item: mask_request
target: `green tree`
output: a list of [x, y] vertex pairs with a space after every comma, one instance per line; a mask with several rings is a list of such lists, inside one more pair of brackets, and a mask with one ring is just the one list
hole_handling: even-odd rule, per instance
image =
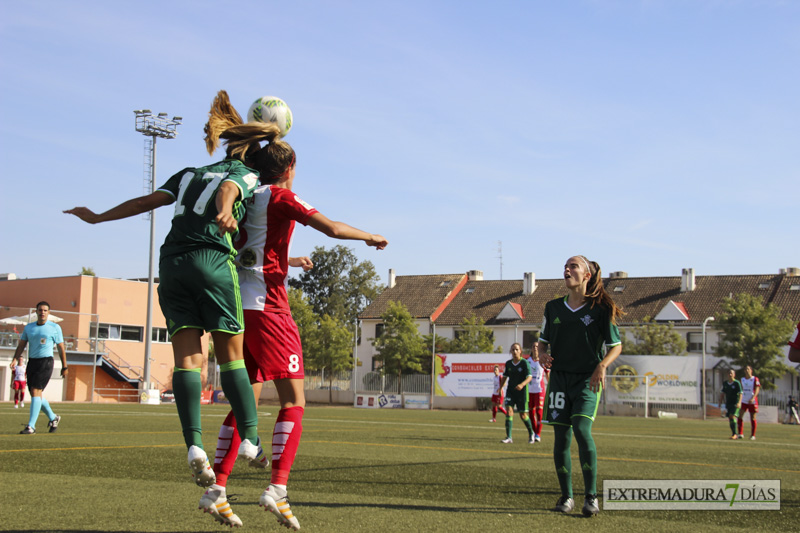
[[290, 287], [288, 290], [288, 299], [293, 319], [298, 327], [300, 337], [304, 352], [312, 351], [316, 331], [318, 327], [319, 319], [315, 314], [307, 299], [301, 290]]
[[312, 340], [310, 350], [304, 350], [304, 362], [311, 368], [328, 371], [328, 382], [330, 403], [332, 403], [333, 376], [335, 372], [352, 369], [352, 333], [347, 326], [334, 317], [325, 314], [320, 321], [318, 326], [311, 335]]
[[384, 327], [383, 332], [371, 342], [377, 351], [377, 359], [381, 361], [383, 371], [397, 374], [401, 393], [402, 391], [402, 372], [422, 372], [422, 366], [421, 361], [428, 353], [422, 337], [414, 320], [405, 306], [399, 302], [389, 302], [389, 307], [381, 316]]
[[715, 322], [716, 327], [723, 332], [717, 349], [717, 355], [731, 360], [734, 366], [743, 367], [749, 364], [760, 379], [762, 387], [769, 389], [776, 388], [771, 381], [789, 372], [796, 375], [795, 370], [784, 364], [784, 349], [788, 338], [794, 326], [794, 322], [790, 318], [780, 319], [780, 309], [772, 303], [765, 307], [759, 299], [747, 294], [740, 294], [733, 297], [725, 298], [722, 305], [722, 310]]
[[96, 274], [93, 268], [91, 267], [83, 267], [82, 265], [79, 275], [92, 276], [96, 276]]
[[303, 272], [296, 278], [289, 278], [289, 285], [302, 291], [317, 316], [328, 315], [346, 323], [353, 323], [359, 314], [382, 290], [373, 264], [369, 261], [358, 261], [352, 250], [342, 245], [336, 245], [330, 250], [316, 246], [310, 257], [314, 264], [314, 268], [307, 272]]
[[648, 316], [640, 323], [634, 324], [632, 331], [633, 341], [626, 335], [621, 335], [623, 344], [622, 354], [651, 355], [686, 355], [686, 341], [680, 333], [674, 330], [674, 323], [670, 322], [666, 324], [658, 323]]
[[449, 342], [449, 353], [501, 353], [503, 349], [501, 346], [494, 347], [494, 335], [491, 329], [485, 326], [483, 320], [479, 319], [474, 313], [472, 315], [463, 319], [459, 326], [454, 339]]

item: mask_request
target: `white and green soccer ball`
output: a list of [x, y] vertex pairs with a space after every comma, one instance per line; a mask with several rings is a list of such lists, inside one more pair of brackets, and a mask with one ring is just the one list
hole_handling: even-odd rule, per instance
[[272, 122], [277, 124], [281, 131], [281, 137], [285, 136], [291, 130], [293, 123], [293, 118], [291, 110], [287, 104], [280, 98], [272, 96], [263, 96], [252, 103], [248, 111], [247, 118], [248, 122], [258, 121], [267, 123]]

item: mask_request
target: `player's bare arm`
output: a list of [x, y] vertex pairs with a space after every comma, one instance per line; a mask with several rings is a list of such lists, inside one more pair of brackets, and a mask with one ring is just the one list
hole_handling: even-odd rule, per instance
[[306, 256], [301, 257], [289, 257], [288, 264], [290, 267], [301, 268], [305, 271], [309, 271], [314, 267], [312, 260]]
[[221, 185], [215, 198], [218, 214], [215, 218], [215, 221], [219, 227], [220, 236], [226, 233], [233, 233], [238, 230], [238, 224], [232, 212], [234, 203], [240, 196], [240, 191], [238, 186], [232, 181], [224, 181]]
[[148, 195], [128, 200], [102, 213], [96, 213], [85, 207], [76, 207], [62, 212], [74, 215], [87, 223], [94, 224], [126, 218], [141, 214], [159, 207], [173, 203], [175, 199], [170, 195], [161, 191], [156, 191]]
[[621, 344], [610, 348], [605, 357], [598, 364], [593, 373], [590, 379], [590, 387], [593, 392], [600, 392], [605, 386], [605, 377], [608, 366], [620, 355], [622, 348]]
[[309, 220], [309, 225], [329, 237], [344, 240], [363, 240], [368, 246], [372, 246], [379, 250], [383, 250], [388, 244], [388, 240], [383, 236], [376, 234], [371, 234], [339, 221], [332, 221], [317, 211]]
[[537, 347], [539, 355], [539, 360], [541, 365], [545, 368], [550, 368], [552, 364], [553, 360], [552, 356], [549, 352], [549, 345], [540, 341], [537, 341]]

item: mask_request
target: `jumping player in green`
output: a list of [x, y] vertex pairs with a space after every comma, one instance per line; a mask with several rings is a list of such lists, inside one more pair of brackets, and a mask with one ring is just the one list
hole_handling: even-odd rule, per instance
[[512, 358], [505, 363], [505, 369], [500, 383], [499, 390], [508, 382], [505, 404], [507, 410], [506, 417], [506, 438], [500, 442], [507, 444], [513, 443], [512, 437], [513, 415], [515, 409], [519, 412], [529, 434], [529, 443], [534, 444], [534, 436], [533, 427], [528, 415], [528, 385], [532, 378], [532, 372], [528, 360], [521, 357], [522, 351], [520, 343], [513, 343], [510, 350]]
[[723, 382], [720, 394], [720, 404], [725, 403], [727, 415], [732, 433], [731, 440], [735, 440], [738, 438], [737, 431], [737, 419], [741, 405], [743, 390], [741, 383], [735, 379], [735, 372], [732, 368], [728, 374], [728, 380]]
[[544, 421], [554, 427], [554, 462], [562, 495], [556, 504], [555, 511], [569, 514], [574, 508], [571, 474], [570, 447], [573, 431], [579, 448], [579, 456], [583, 474], [585, 497], [582, 513], [586, 516], [595, 516], [599, 511], [596, 488], [597, 470], [597, 453], [591, 431], [604, 384], [606, 369], [621, 353], [621, 342], [616, 320], [622, 313], [605, 290], [599, 265], [579, 255], [568, 259], [563, 270], [568, 295], [550, 301], [545, 305], [544, 320], [538, 346], [541, 364], [551, 370], [544, 410]]
[[129, 200], [99, 215], [83, 206], [64, 211], [92, 224], [131, 217], [168, 204], [175, 204], [172, 226], [160, 253], [158, 293], [161, 307], [167, 322], [175, 359], [173, 382], [176, 404], [188, 452], [188, 460], [197, 484], [206, 488], [215, 483], [215, 475], [203, 449], [200, 410], [202, 354], [201, 339], [205, 331], [211, 332], [221, 372], [220, 378], [223, 391], [231, 404], [242, 441], [238, 454], [252, 466], [264, 468], [266, 459], [257, 434], [257, 415], [255, 399], [243, 358], [243, 341], [244, 319], [237, 273], [233, 260], [236, 254], [231, 238], [243, 216], [242, 202], [251, 196], [258, 183], [259, 172], [263, 172], [269, 163], [263, 143], [274, 137], [273, 125], [256, 122], [230, 127], [220, 134], [226, 145], [226, 160], [203, 167], [184, 169], [174, 175], [160, 188], [151, 194]]

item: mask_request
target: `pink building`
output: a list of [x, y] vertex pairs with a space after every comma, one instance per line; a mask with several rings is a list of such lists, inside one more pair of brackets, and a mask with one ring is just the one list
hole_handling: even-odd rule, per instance
[[[33, 279], [0, 279], [0, 318], [25, 315], [41, 300], [49, 301], [52, 314], [64, 320], [59, 323], [63, 331], [70, 373], [67, 382], [61, 384], [61, 395], [53, 400], [78, 401], [90, 401], [95, 390], [94, 401], [138, 400], [140, 390], [144, 390], [143, 375], [145, 348], [147, 301], [147, 281], [114, 279], [77, 275], [73, 276]], [[154, 303], [150, 371], [151, 387], [160, 389], [171, 388], [171, 377], [174, 364], [164, 318], [160, 311], [157, 292]], [[6, 371], [16, 345], [14, 327], [20, 333], [23, 326], [4, 326], [0, 335], [0, 378], [9, 379], [1, 369]], [[51, 394], [58, 395], [57, 386]], [[56, 367], [61, 367], [56, 355]]]

